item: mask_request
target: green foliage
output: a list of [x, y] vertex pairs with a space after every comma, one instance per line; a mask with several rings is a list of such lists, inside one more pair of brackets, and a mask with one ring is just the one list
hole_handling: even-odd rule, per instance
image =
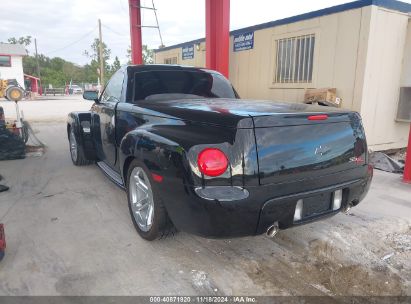
[[116, 56], [112, 65], [111, 66], [111, 72], [113, 73], [120, 69], [121, 68], [121, 64], [118, 57]]
[[[90, 65], [92, 70], [93, 68], [97, 75], [100, 68], [100, 55], [99, 48], [100, 40], [96, 37], [90, 47], [90, 51], [86, 50], [84, 51], [84, 55], [90, 58], [91, 60]], [[103, 56], [104, 68], [104, 72], [105, 84], [109, 78], [110, 78], [112, 74], [111, 67], [108, 63], [109, 59], [110, 59], [111, 51], [103, 41]]]
[[27, 47], [28, 46], [31, 44], [31, 36], [24, 36], [26, 37], [22, 37], [18, 38], [12, 37], [8, 39], [8, 43], [13, 44], [21, 44]]
[[[142, 53], [143, 61], [144, 64], [153, 64], [154, 62], [154, 51], [147, 46], [148, 45], [143, 45]], [[128, 64], [131, 64], [131, 47], [129, 46], [127, 50], [127, 52]]]
[[147, 45], [143, 45], [143, 51], [142, 49], [143, 57], [143, 63], [146, 64], [153, 64], [154, 62], [154, 52], [151, 48], [150, 50]]
[[[78, 66], [59, 57], [51, 58], [39, 54], [39, 61], [42, 85], [47, 87], [50, 83], [54, 87], [61, 87], [68, 83], [72, 80], [75, 83], [97, 83], [97, 71], [92, 71], [90, 65]], [[27, 56], [23, 58], [23, 67], [24, 73], [35, 76], [37, 76], [36, 60], [34, 56]]]
[[[71, 81], [74, 83], [97, 83], [99, 75], [100, 62], [99, 45], [100, 41], [97, 37], [92, 43], [89, 50], [84, 51], [84, 55], [90, 59], [89, 63], [83, 66], [80, 66], [58, 57], [50, 58], [42, 54], [38, 54], [38, 59], [40, 68], [41, 80], [43, 86], [47, 86], [50, 84], [54, 87], [61, 87], [67, 84]], [[112, 64], [107, 63], [110, 61], [111, 51], [103, 41], [103, 58], [105, 70], [105, 83], [121, 66], [120, 59], [116, 56]], [[37, 65], [35, 56], [25, 56], [23, 59], [23, 67], [24, 73], [38, 77], [37, 70]], [[16, 44], [18, 43], [27, 46], [31, 44], [32, 36], [26, 36], [17, 38], [13, 37], [7, 39], [8, 43]]]

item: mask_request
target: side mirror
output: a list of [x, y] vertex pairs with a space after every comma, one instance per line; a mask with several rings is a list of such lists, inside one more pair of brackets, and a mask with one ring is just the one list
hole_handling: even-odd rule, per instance
[[88, 91], [84, 91], [83, 96], [83, 97], [85, 100], [89, 100], [93, 101], [98, 102], [99, 100], [98, 92], [97, 91], [93, 91], [92, 90]]

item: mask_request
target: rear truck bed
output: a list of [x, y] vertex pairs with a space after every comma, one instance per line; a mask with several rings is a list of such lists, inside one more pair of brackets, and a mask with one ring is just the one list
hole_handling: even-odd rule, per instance
[[[166, 196], [171, 203], [167, 205], [171, 218], [178, 228], [193, 233], [210, 237], [226, 237], [261, 234], [274, 225], [282, 229], [328, 217], [359, 203], [368, 191], [372, 175], [372, 168], [368, 166], [367, 146], [360, 117], [356, 112], [332, 112], [282, 113], [269, 115], [253, 116], [253, 129], [237, 129], [235, 138], [229, 147], [227, 143], [212, 145], [227, 154], [230, 163], [229, 170], [218, 178], [201, 177], [197, 180], [197, 184], [189, 199], [184, 199], [187, 193], [176, 195], [177, 183], [165, 187]], [[194, 173], [196, 156], [203, 149], [203, 145], [193, 149], [190, 162]], [[240, 156], [238, 150], [238, 144], [244, 145]]]

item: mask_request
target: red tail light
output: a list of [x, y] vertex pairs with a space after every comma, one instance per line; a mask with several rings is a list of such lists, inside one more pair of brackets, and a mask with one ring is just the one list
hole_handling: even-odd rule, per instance
[[322, 115], [316, 115], [308, 116], [308, 120], [326, 120], [328, 119], [328, 115], [324, 115], [326, 114]]
[[222, 175], [227, 169], [228, 165], [228, 161], [226, 156], [221, 150], [214, 148], [208, 148], [199, 153], [197, 162], [199, 169], [204, 175], [212, 177], [216, 177]]

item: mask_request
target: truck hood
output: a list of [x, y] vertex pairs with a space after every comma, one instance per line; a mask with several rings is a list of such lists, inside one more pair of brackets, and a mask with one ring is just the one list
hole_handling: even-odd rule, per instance
[[233, 99], [178, 99], [180, 100], [140, 101], [138, 106], [157, 112], [161, 115], [164, 114], [183, 120], [204, 123], [236, 128], [270, 127], [296, 123], [301, 124], [300, 118], [302, 114], [308, 115], [313, 115], [317, 113], [325, 113], [337, 120], [345, 119], [347, 112], [336, 108], [309, 105], [301, 103], [291, 103], [257, 100]]

